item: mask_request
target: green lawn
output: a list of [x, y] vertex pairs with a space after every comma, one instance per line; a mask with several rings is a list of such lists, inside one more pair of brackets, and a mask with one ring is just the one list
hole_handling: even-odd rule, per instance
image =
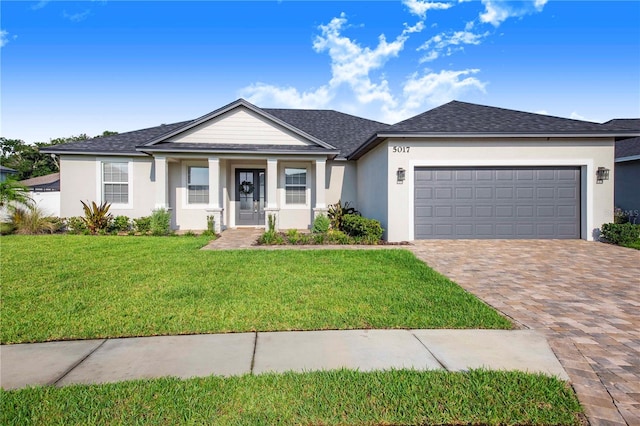
[[200, 237], [130, 237], [53, 235], [49, 236], [5, 236], [0, 240], [2, 267], [2, 305], [1, 342], [10, 343], [109, 337], [252, 331], [379, 328], [512, 328], [509, 321], [449, 280], [426, 266], [406, 250], [276, 250], [199, 251], [207, 240]]
[[640, 240], [636, 240], [636, 241], [631, 243], [625, 244], [622, 245], [625, 247], [632, 248], [638, 250], [640, 250]]
[[573, 391], [566, 383], [550, 377], [516, 372], [497, 372], [474, 370], [466, 373], [420, 372], [405, 370], [366, 373], [346, 370], [327, 372], [269, 374], [226, 378], [212, 377], [183, 380], [169, 378], [92, 386], [40, 387], [7, 392], [0, 390], [0, 423], [4, 425], [133, 424], [173, 425], [178, 424], [245, 425], [379, 425], [394, 424], [579, 425], [582, 411]]

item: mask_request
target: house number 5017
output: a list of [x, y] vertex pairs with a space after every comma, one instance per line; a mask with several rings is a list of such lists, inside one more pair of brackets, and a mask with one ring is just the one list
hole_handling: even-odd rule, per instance
[[402, 146], [393, 146], [392, 148], [392, 152], [395, 153], [409, 153], [410, 149], [410, 147]]

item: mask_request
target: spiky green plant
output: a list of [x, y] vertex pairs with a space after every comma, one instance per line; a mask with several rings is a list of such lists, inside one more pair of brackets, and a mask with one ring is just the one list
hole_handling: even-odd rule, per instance
[[97, 205], [94, 201], [89, 204], [82, 201], [84, 216], [82, 219], [91, 233], [92, 235], [102, 231], [106, 231], [113, 218], [109, 211], [111, 204], [104, 202], [100, 205]]

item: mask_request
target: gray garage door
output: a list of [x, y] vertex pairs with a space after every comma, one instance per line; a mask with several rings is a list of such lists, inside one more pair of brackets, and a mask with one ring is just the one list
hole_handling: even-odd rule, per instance
[[490, 168], [415, 168], [415, 195], [414, 207], [415, 239], [491, 239], [495, 238], [514, 239], [558, 238], [565, 239], [580, 238], [580, 169], [575, 167], [494, 167]]

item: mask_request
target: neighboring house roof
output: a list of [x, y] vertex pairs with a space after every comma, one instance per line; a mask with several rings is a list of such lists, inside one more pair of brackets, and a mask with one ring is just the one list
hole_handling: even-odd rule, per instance
[[457, 101], [452, 101], [448, 103], [388, 127], [383, 131], [376, 134], [351, 153], [350, 158], [357, 159], [386, 138], [393, 137], [521, 137], [540, 137], [602, 136], [629, 137], [635, 136], [639, 133], [628, 129], [610, 129], [602, 124], [533, 113], [512, 110]]
[[19, 183], [29, 188], [34, 191], [60, 191], [60, 173], [54, 173], [46, 175], [32, 178], [20, 181]]
[[12, 174], [13, 173], [17, 173], [17, 170], [7, 167], [0, 165], [0, 172]]
[[634, 138], [630, 138], [617, 141], [615, 147], [615, 154], [616, 162], [640, 160], [640, 137], [636, 137]]

